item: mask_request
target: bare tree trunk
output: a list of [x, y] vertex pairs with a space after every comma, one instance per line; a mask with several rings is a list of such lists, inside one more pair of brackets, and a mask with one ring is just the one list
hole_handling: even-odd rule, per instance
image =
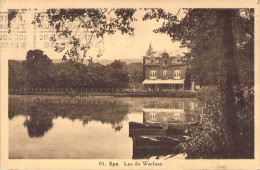
[[237, 73], [235, 64], [234, 51], [234, 38], [232, 32], [232, 19], [231, 21], [233, 10], [227, 9], [217, 10], [217, 19], [219, 23], [220, 42], [219, 46], [220, 52], [220, 72], [219, 76], [218, 85], [220, 90], [221, 98], [221, 103], [224, 125], [226, 136], [228, 148], [228, 158], [240, 158], [242, 153], [239, 153], [240, 148], [239, 139], [239, 132], [237, 112], [235, 104], [235, 98], [233, 88], [235, 84], [234, 77], [237, 77]]

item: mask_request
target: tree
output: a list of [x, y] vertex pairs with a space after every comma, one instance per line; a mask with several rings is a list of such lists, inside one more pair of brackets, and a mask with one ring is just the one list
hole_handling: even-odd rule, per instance
[[[136, 20], [133, 16], [136, 10], [132, 8], [120, 8], [116, 9], [100, 8], [95, 8], [81, 9], [49, 9], [44, 12], [39, 12], [35, 19], [32, 23], [37, 25], [39, 27], [43, 27], [44, 24], [48, 24], [55, 32], [50, 40], [54, 43], [54, 47], [56, 52], [64, 52], [63, 60], [68, 58], [74, 61], [81, 62], [88, 56], [91, 61], [92, 57], [91, 54], [88, 54], [91, 49], [96, 48], [98, 51], [96, 55], [98, 57], [102, 56], [104, 50], [103, 45], [103, 39], [105, 34], [111, 35], [118, 31], [119, 31], [123, 34], [128, 34], [133, 35], [134, 28], [130, 26], [130, 23]], [[8, 24], [9, 32], [11, 32], [11, 24], [12, 20], [16, 17], [19, 12], [26, 12], [32, 9], [8, 9]], [[74, 23], [77, 27], [72, 27]], [[49, 18], [46, 22], [45, 18]]]
[[[137, 19], [132, 17], [136, 10], [132, 8], [128, 9], [122, 8], [116, 9], [98, 8], [93, 9], [49, 9], [44, 13], [38, 13], [33, 22], [36, 26], [41, 27], [45, 24], [48, 24], [53, 31], [54, 29], [54, 34], [49, 41], [52, 41], [56, 52], [61, 52], [64, 54], [62, 60], [63, 61], [70, 60], [76, 62], [83, 62], [85, 58], [92, 59], [93, 55], [93, 49], [97, 49], [96, 56], [99, 57], [102, 55], [104, 50], [103, 45], [103, 39], [105, 34], [110, 35], [114, 34], [116, 31], [120, 31], [122, 34], [126, 34], [133, 35], [134, 29], [130, 24]], [[103, 86], [108, 81], [108, 77], [105, 71], [102, 75], [103, 80], [97, 77], [93, 74], [89, 76], [91, 80], [95, 81], [98, 86]], [[19, 10], [8, 10], [8, 22], [11, 26], [11, 21], [15, 18]], [[115, 84], [115, 82], [111, 81], [108, 83], [112, 86], [113, 82], [117, 87], [125, 87], [128, 82], [124, 76], [125, 83], [119, 82], [122, 84]], [[110, 67], [105, 68], [115, 72], [116, 68]], [[112, 72], [109, 76], [114, 79], [115, 77]], [[33, 77], [30, 73], [31, 77], [27, 77], [31, 80], [33, 80]], [[53, 79], [53, 76], [49, 77]], [[125, 71], [124, 69], [121, 71]], [[113, 80], [117, 81], [116, 79]]]
[[29, 50], [27, 53], [26, 60], [23, 64], [25, 71], [26, 79], [25, 84], [26, 82], [26, 86], [33, 87], [48, 87], [50, 82], [49, 81], [49, 70], [52, 62], [46, 54], [44, 54], [44, 52], [40, 50]]
[[9, 88], [18, 88], [23, 87], [25, 82], [24, 81], [24, 69], [22, 63], [22, 62], [17, 61], [13, 60], [9, 60], [8, 63], [8, 84]]
[[236, 158], [242, 155], [238, 152], [239, 143], [238, 122], [237, 117], [238, 109], [243, 109], [245, 107], [243, 94], [239, 79], [237, 67], [238, 51], [243, 50], [245, 55], [252, 57], [252, 49], [248, 48], [248, 44], [252, 44], [253, 37], [253, 19], [254, 21], [253, 10], [249, 9], [183, 9], [185, 16], [180, 19], [175, 15], [168, 13], [161, 9], [152, 9], [144, 16], [143, 20], [152, 19], [164, 19], [165, 21], [161, 27], [155, 30], [156, 33], [166, 33], [171, 37], [173, 41], [181, 41], [182, 47], [186, 47], [190, 49], [189, 53], [186, 54], [187, 64], [191, 66], [193, 78], [197, 80], [202, 85], [217, 84], [220, 91], [221, 100], [220, 111], [223, 116], [223, 124], [225, 130], [228, 148], [228, 158]]
[[[48, 19], [47, 23], [54, 29], [55, 33], [50, 39], [54, 44], [55, 51], [60, 52], [64, 52], [64, 59], [68, 58], [74, 61], [81, 62], [87, 57], [92, 60], [92, 58], [90, 51], [97, 47], [97, 52], [96, 56], [99, 57], [103, 54], [104, 49], [103, 44], [103, 39], [105, 34], [109, 35], [114, 34], [117, 30], [124, 34], [128, 34], [133, 35], [134, 28], [130, 26], [130, 23], [134, 21], [133, 15], [137, 9], [126, 9], [122, 8], [118, 9], [97, 8], [93, 9], [48, 9], [45, 14], [40, 12], [33, 23], [40, 27], [44, 24], [43, 18], [47, 17]], [[77, 26], [74, 29], [72, 26], [72, 24]]]
[[[219, 62], [219, 39], [215, 38], [219, 35], [218, 25], [216, 15], [217, 9], [180, 9], [177, 15], [185, 15], [182, 18], [169, 12], [166, 12], [162, 9], [150, 9], [144, 17], [143, 20], [152, 19], [160, 19], [164, 20], [163, 25], [154, 31], [157, 33], [164, 33], [168, 35], [172, 38], [172, 41], [181, 41], [181, 47], [185, 47], [189, 49], [189, 52], [185, 55], [187, 64], [191, 66], [192, 78], [202, 86], [213, 85], [217, 85]], [[235, 62], [237, 65], [237, 69], [242, 73], [250, 74], [249, 78], [253, 77], [252, 69], [253, 65], [252, 65], [254, 53], [253, 45], [254, 43], [254, 9], [234, 9], [234, 14], [231, 19], [232, 25], [232, 32], [234, 36], [235, 54], [236, 58]], [[239, 79], [251, 82], [252, 79], [249, 80], [248, 76], [241, 76], [244, 74], [239, 74], [239, 78], [233, 78], [238, 81]], [[248, 69], [249, 70], [244, 69], [246, 64]]]
[[90, 73], [90, 77], [92, 81], [91, 87], [110, 87], [110, 83], [108, 75], [109, 73], [108, 66], [105, 66], [99, 63], [93, 63], [91, 60], [90, 63], [88, 65]]
[[89, 74], [88, 67], [85, 65], [81, 63], [74, 62], [70, 60], [65, 62], [52, 64], [51, 68], [51, 72], [50, 81], [52, 82], [52, 86], [54, 87], [65, 88], [83, 88], [87, 87], [90, 82], [89, 81]]
[[143, 80], [143, 64], [140, 62], [136, 62], [138, 63], [131, 63], [127, 65], [127, 68], [129, 72], [129, 83], [132, 88], [136, 87], [137, 88], [142, 86], [141, 84]]
[[191, 88], [191, 70], [189, 67], [186, 69], [185, 76], [184, 86], [186, 90], [190, 90]]
[[129, 75], [127, 68], [126, 63], [121, 62], [118, 60], [116, 60], [108, 66], [108, 75], [110, 83], [109, 83], [111, 87], [117, 87], [121, 88], [126, 87], [128, 86], [129, 80], [128, 73]]
[[229, 158], [240, 158], [241, 154], [239, 149], [240, 145], [238, 121], [237, 112], [235, 104], [235, 98], [233, 88], [236, 82], [235, 83], [233, 77], [238, 77], [235, 62], [234, 45], [235, 43], [232, 31], [232, 17], [234, 14], [234, 10], [216, 10], [216, 18], [219, 24], [218, 29], [219, 27], [219, 35], [220, 41], [219, 45], [220, 53], [220, 73], [219, 82], [218, 86], [220, 90], [221, 106], [224, 123], [224, 127], [226, 135], [227, 141], [228, 150]]

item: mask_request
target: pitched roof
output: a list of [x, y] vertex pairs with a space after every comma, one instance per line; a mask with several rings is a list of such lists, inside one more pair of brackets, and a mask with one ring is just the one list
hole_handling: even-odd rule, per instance
[[182, 52], [177, 50], [175, 51], [166, 51], [166, 49], [163, 51], [153, 51], [152, 45], [150, 44], [148, 49], [146, 53], [146, 56], [144, 57], [152, 57], [150, 56], [157, 57], [162, 57], [162, 54], [166, 53], [171, 57], [175, 57], [180, 58], [184, 56]]
[[181, 55], [180, 56], [179, 51], [154, 51], [153, 50], [152, 55], [147, 55], [144, 57], [152, 57], [150, 56], [157, 57], [162, 57], [162, 54], [166, 53], [171, 57], [175, 57], [180, 58], [184, 56], [185, 55]]

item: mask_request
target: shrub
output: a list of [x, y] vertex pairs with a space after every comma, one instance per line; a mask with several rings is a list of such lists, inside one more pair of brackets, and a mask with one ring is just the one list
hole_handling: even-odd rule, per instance
[[[228, 151], [226, 138], [225, 134], [225, 130], [223, 127], [223, 122], [221, 109], [220, 104], [220, 97], [218, 89], [212, 86], [210, 87], [205, 87], [200, 89], [198, 96], [199, 99], [205, 107], [201, 115], [202, 121], [198, 126], [190, 129], [191, 135], [185, 142], [180, 144], [181, 149], [183, 153], [187, 154], [187, 158], [193, 158], [197, 159], [200, 158], [213, 159], [228, 158]], [[254, 99], [254, 94], [252, 89], [244, 89], [244, 98], [245, 102], [243, 107], [236, 107], [240, 109], [237, 112], [238, 117], [238, 121], [240, 128], [239, 132], [241, 140], [241, 147], [237, 148], [241, 154], [240, 157], [243, 158], [254, 158]]]

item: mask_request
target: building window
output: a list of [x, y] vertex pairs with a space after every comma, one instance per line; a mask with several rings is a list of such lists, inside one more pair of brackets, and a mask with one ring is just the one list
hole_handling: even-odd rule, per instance
[[156, 70], [151, 70], [150, 73], [150, 79], [156, 79]]
[[167, 74], [167, 70], [163, 70], [163, 78], [168, 78]]
[[163, 53], [165, 54], [162, 54], [162, 58], [167, 58], [168, 60], [169, 56], [167, 53]]
[[166, 66], [168, 62], [168, 60], [166, 59], [162, 60], [164, 61], [163, 64], [164, 62], [164, 66]]
[[174, 73], [174, 79], [181, 79], [181, 70], [175, 70]]
[[153, 57], [151, 57], [151, 63], [154, 63], [155, 62], [155, 58]]
[[156, 113], [150, 113], [149, 116], [151, 121], [156, 121]]
[[174, 120], [180, 120], [180, 116], [178, 115], [174, 115]]

